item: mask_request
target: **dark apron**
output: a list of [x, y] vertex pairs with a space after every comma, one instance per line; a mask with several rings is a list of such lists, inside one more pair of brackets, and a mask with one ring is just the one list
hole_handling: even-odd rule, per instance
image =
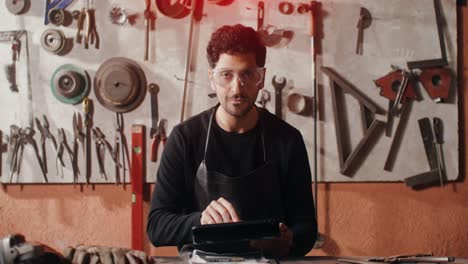
[[[264, 164], [246, 175], [234, 177], [230, 177], [220, 172], [207, 170], [206, 161], [206, 156], [209, 144], [211, 126], [217, 106], [212, 111], [208, 127], [204, 153], [204, 157], [198, 168], [194, 185], [194, 191], [199, 211], [204, 211], [212, 201], [222, 197], [229, 201], [234, 207], [238, 215], [241, 220], [251, 220], [272, 218], [280, 221], [283, 220], [284, 214], [280, 181], [278, 172], [271, 161], [266, 162], [266, 155], [264, 137], [264, 130], [262, 113], [259, 108], [259, 119], [261, 126], [261, 134], [263, 150]], [[223, 156], [223, 153], [218, 154]]]

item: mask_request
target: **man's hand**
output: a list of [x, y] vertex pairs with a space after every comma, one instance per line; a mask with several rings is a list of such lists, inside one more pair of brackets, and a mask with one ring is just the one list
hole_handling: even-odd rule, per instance
[[238, 222], [239, 218], [235, 209], [230, 202], [225, 199], [221, 197], [217, 200], [213, 200], [202, 213], [201, 220], [200, 220], [202, 225], [209, 224], [221, 223]]
[[274, 239], [266, 240], [256, 240], [251, 242], [251, 246], [255, 248], [261, 249], [262, 251], [268, 255], [276, 257], [284, 257], [288, 255], [291, 247], [293, 243], [293, 233], [284, 223], [280, 223], [279, 226], [280, 233], [280, 237]]

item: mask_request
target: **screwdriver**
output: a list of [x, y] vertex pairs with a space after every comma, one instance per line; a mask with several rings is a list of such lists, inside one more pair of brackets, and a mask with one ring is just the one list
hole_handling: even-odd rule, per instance
[[438, 167], [440, 182], [441, 186], [443, 186], [443, 174], [445, 170], [444, 168], [442, 154], [443, 134], [443, 127], [442, 120], [439, 118], [435, 117], [434, 119], [433, 117], [434, 138], [436, 146], [437, 155], [438, 161]]

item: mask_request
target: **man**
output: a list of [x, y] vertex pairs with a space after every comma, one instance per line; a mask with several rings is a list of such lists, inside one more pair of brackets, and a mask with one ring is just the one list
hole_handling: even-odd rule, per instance
[[192, 226], [200, 225], [262, 219], [276, 219], [280, 221], [281, 238], [253, 245], [269, 255], [278, 257], [291, 256], [303, 256], [311, 249], [315, 241], [317, 229], [311, 190], [311, 177], [307, 154], [303, 139], [299, 131], [266, 110], [255, 106], [257, 95], [264, 85], [266, 49], [258, 33], [251, 28], [240, 25], [222, 27], [213, 33], [207, 47], [207, 58], [211, 68], [208, 73], [211, 85], [219, 101], [218, 105], [187, 120], [174, 128], [167, 142], [160, 162], [148, 220], [147, 231], [148, 237], [155, 246], [183, 245], [192, 243]]

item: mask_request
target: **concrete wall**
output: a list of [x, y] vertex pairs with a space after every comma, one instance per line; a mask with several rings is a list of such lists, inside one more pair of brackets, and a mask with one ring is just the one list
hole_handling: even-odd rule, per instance
[[[416, 253], [431, 252], [438, 255], [468, 256], [468, 182], [460, 182], [437, 188], [417, 192], [407, 188], [401, 183], [338, 183], [320, 184], [319, 189], [319, 229], [327, 238], [324, 249], [311, 251], [310, 255], [389, 255], [403, 253]], [[108, 185], [85, 186], [57, 185], [40, 186], [32, 185], [6, 186], [0, 193], [0, 237], [16, 232], [24, 234], [29, 241], [39, 241], [59, 250], [68, 245], [87, 244], [94, 244], [123, 247], [130, 247], [130, 207], [131, 197], [129, 187], [125, 190], [122, 186]], [[468, 88], [468, 67], [465, 62], [458, 74], [465, 76], [460, 84], [461, 91], [460, 120], [461, 150], [467, 149], [466, 134], [466, 115], [468, 108], [464, 103], [468, 96], [464, 91]], [[462, 52], [464, 61], [468, 61], [468, 42], [466, 38], [468, 31], [468, 7], [463, 7], [463, 31], [464, 40]], [[153, 248], [148, 245], [149, 254], [168, 255], [176, 254], [175, 248]], [[468, 169], [463, 150], [460, 159], [460, 173], [463, 179]]]

